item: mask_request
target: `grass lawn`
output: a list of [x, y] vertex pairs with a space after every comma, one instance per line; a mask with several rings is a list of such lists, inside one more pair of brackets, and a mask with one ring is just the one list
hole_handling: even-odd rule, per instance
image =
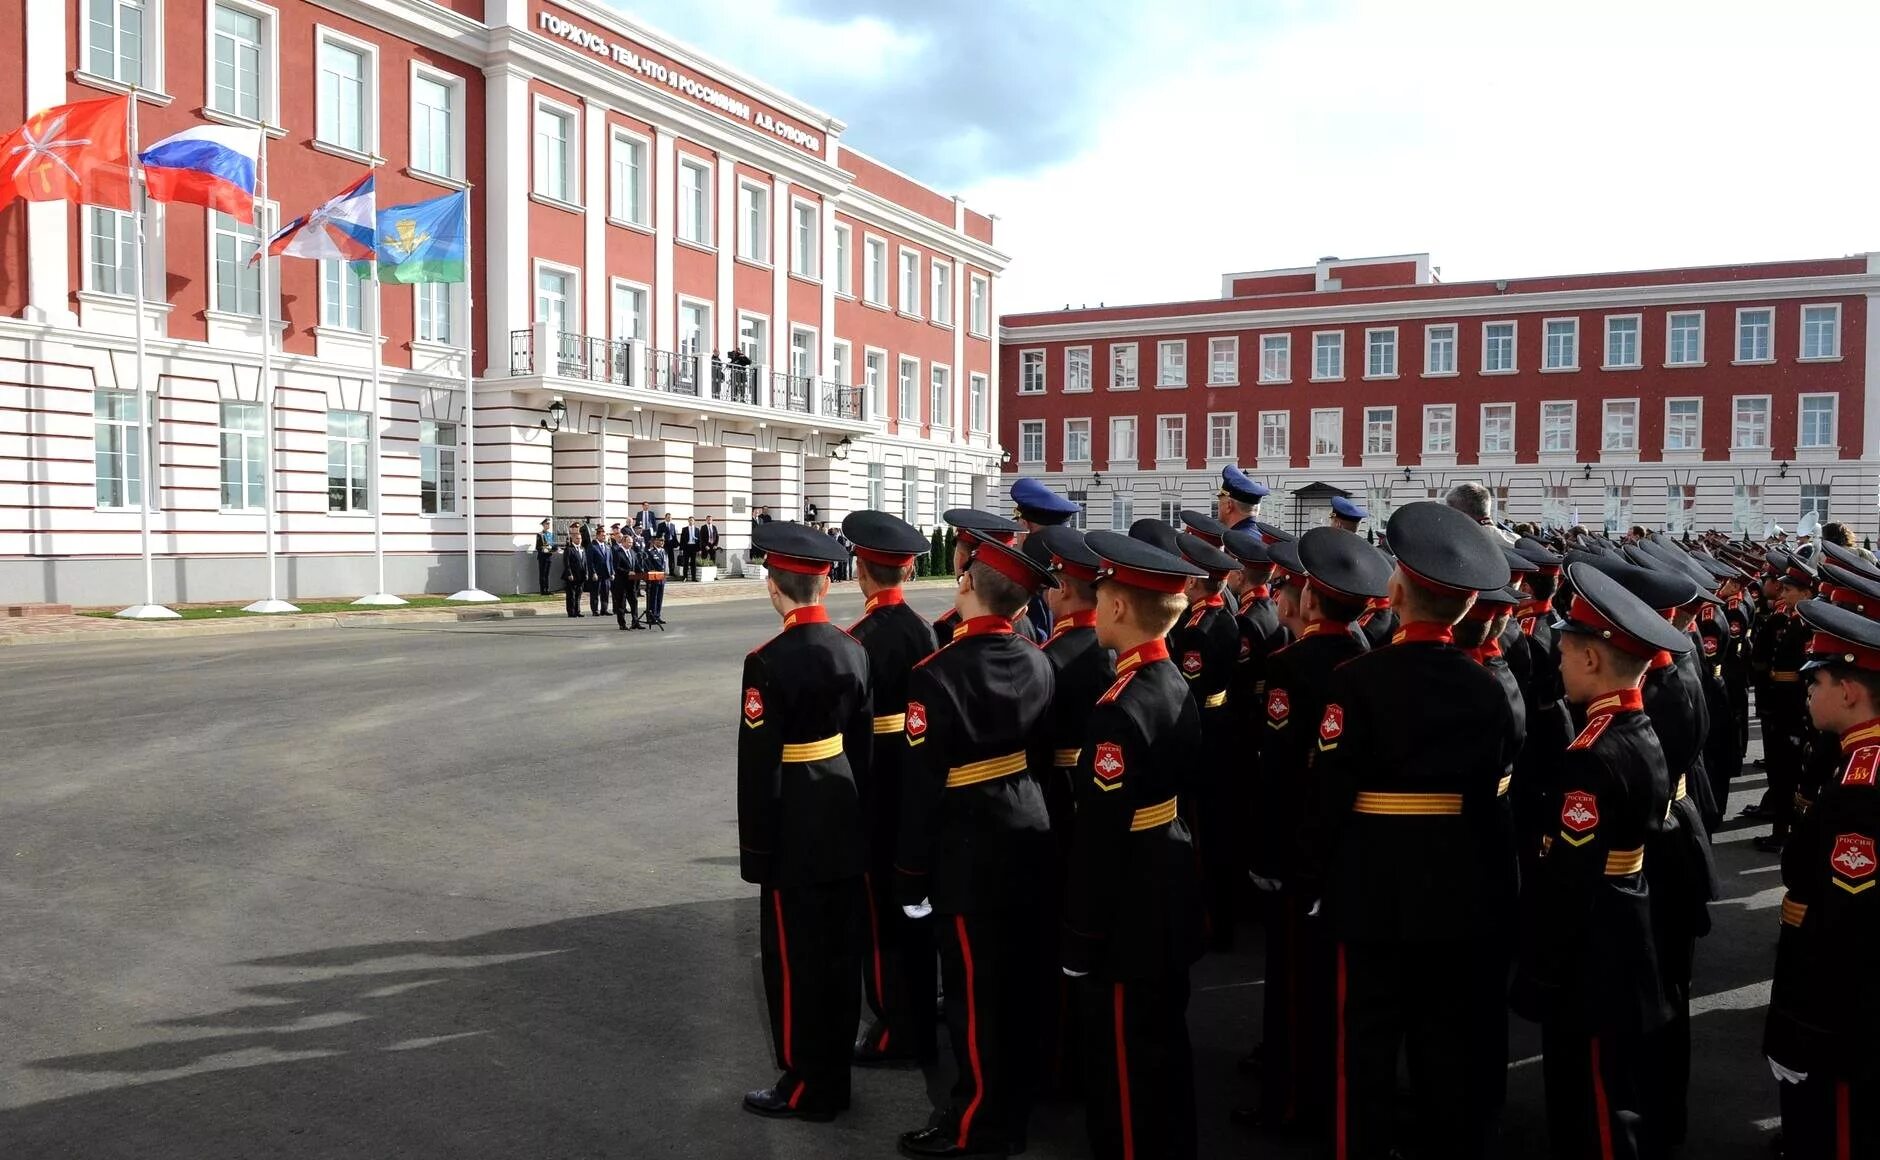
[[[243, 611], [244, 604], [186, 605], [175, 609], [184, 620], [205, 620], [247, 618], [257, 616], [278, 616], [295, 614], [254, 614]], [[354, 613], [388, 611], [384, 606], [355, 606], [349, 601], [310, 601], [297, 604], [301, 614]], [[466, 602], [453, 602], [442, 596], [409, 596], [406, 604], [388, 609], [441, 607], [474, 608], [480, 605]], [[563, 595], [558, 592], [546, 596], [532, 593], [504, 595], [499, 598], [501, 603], [524, 603], [561, 602]], [[83, 610], [82, 615], [109, 618], [116, 614], [114, 609]]]

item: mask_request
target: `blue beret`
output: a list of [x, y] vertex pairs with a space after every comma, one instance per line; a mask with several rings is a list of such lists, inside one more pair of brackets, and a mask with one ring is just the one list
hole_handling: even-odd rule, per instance
[[1369, 514], [1366, 509], [1344, 496], [1334, 496], [1331, 502], [1333, 512], [1341, 518], [1352, 520], [1361, 520], [1367, 518]]
[[1257, 504], [1270, 493], [1270, 489], [1249, 477], [1238, 466], [1228, 465], [1222, 470], [1222, 488], [1232, 497], [1244, 503]]
[[1021, 476], [1012, 486], [1011, 496], [1022, 517], [1037, 523], [1054, 524], [1063, 523], [1079, 511], [1079, 505], [1057, 494], [1039, 480]]

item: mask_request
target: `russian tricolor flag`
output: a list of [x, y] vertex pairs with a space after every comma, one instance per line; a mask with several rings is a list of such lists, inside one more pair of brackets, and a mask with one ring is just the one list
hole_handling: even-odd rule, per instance
[[140, 153], [148, 195], [154, 201], [193, 204], [224, 212], [244, 223], [252, 223], [261, 130], [213, 125], [191, 128], [164, 139]]

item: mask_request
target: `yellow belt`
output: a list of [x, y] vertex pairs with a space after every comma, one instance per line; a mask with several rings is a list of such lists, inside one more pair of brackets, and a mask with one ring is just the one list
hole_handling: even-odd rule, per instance
[[1800, 681], [1802, 675], [1797, 671], [1771, 671], [1769, 675], [1772, 682], [1780, 683], [1795, 683]]
[[1053, 752], [1053, 766], [1060, 768], [1071, 768], [1077, 765], [1081, 756], [1081, 748], [1058, 749]]
[[1630, 850], [1612, 851], [1607, 854], [1604, 870], [1605, 876], [1623, 876], [1638, 873], [1644, 868], [1644, 851], [1641, 847]]
[[1364, 791], [1357, 794], [1353, 806], [1354, 812], [1381, 815], [1418, 815], [1422, 816], [1457, 815], [1462, 814], [1462, 795], [1445, 793], [1385, 793]]
[[1222, 690], [1205, 697], [1202, 703], [1202, 707], [1212, 709], [1222, 707], [1225, 703], [1227, 696], [1226, 690]]
[[1684, 775], [1680, 775], [1676, 784], [1672, 800], [1684, 800], [1688, 795], [1688, 790], [1687, 777]]
[[1008, 776], [1023, 771], [1027, 765], [1027, 756], [1023, 751], [948, 769], [946, 788], [957, 788]]
[[1781, 905], [1781, 921], [1783, 925], [1798, 927], [1803, 923], [1808, 908], [1807, 904], [1795, 901], [1785, 895]]
[[804, 763], [824, 760], [843, 753], [843, 737], [839, 734], [822, 740], [804, 743], [786, 744], [782, 746], [781, 761], [785, 763]]
[[1496, 792], [1497, 796], [1505, 796], [1510, 790], [1512, 782], [1512, 775], [1508, 774], [1503, 776], [1499, 779]]
[[1177, 798], [1171, 798], [1159, 804], [1135, 810], [1133, 814], [1130, 829], [1135, 832], [1151, 829], [1170, 824], [1177, 817]]
[[905, 726], [905, 713], [896, 713], [873, 717], [873, 733], [878, 734], [892, 734], [902, 732]]

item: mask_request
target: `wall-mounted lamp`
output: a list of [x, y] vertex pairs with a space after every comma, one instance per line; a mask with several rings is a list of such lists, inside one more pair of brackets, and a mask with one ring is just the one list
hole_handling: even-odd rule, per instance
[[1787, 461], [1783, 461], [1780, 465], [1780, 469], [1778, 474], [1778, 478], [1786, 478], [1788, 471], [1789, 465]]
[[558, 432], [562, 429], [567, 409], [562, 397], [557, 396], [552, 401], [548, 409], [548, 418], [541, 420], [539, 424], [542, 429]]
[[1012, 456], [1010, 450], [1001, 450], [999, 457], [999, 461], [1003, 466], [1012, 462]]
[[831, 457], [844, 462], [848, 457], [849, 451], [852, 446], [852, 441], [849, 437], [845, 436], [831, 451]]
[[1583, 478], [1589, 480], [1591, 479], [1591, 468], [1590, 464], [1583, 465]]
[[1412, 481], [1413, 477], [1412, 470], [1408, 465], [1403, 468], [1403, 477], [1406, 482]]
[[1100, 473], [1093, 474], [1093, 486], [1100, 487], [1104, 484]]

